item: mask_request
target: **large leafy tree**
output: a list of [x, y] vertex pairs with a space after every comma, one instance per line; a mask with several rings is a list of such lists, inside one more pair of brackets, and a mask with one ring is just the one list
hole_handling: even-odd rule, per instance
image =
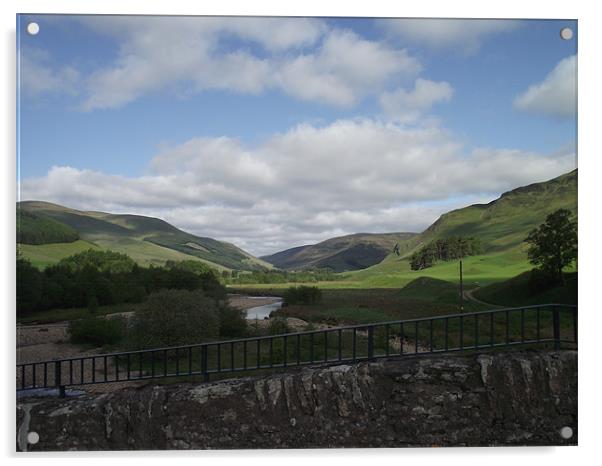
[[530, 244], [528, 251], [527, 251], [530, 262], [544, 271], [560, 283], [564, 283], [564, 279], [561, 271], [577, 258], [577, 222], [571, 219], [571, 212], [566, 209], [560, 209], [548, 215], [544, 223], [530, 232], [525, 241]]

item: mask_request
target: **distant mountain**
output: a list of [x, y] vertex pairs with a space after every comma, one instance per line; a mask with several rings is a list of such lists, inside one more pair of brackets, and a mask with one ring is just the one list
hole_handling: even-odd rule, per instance
[[[51, 203], [38, 201], [25, 201], [17, 204], [18, 220], [18, 237], [21, 243], [20, 249], [24, 256], [41, 265], [46, 265], [63, 257], [89, 248], [109, 249], [127, 254], [141, 264], [162, 264], [169, 260], [200, 260], [221, 269], [256, 270], [272, 268], [272, 265], [258, 259], [232, 244], [205, 237], [201, 237], [187, 233], [160, 219], [147, 216], [115, 214], [91, 211], [81, 211]], [[47, 231], [53, 234], [42, 233]]]
[[397, 244], [401, 255], [409, 248], [408, 241], [415, 237], [415, 233], [393, 233], [377, 234], [359, 233], [326, 240], [317, 244], [296, 247], [267, 256], [260, 257], [261, 259], [281, 269], [294, 270], [317, 268], [328, 268], [338, 272], [362, 269], [378, 263], [394, 250]]

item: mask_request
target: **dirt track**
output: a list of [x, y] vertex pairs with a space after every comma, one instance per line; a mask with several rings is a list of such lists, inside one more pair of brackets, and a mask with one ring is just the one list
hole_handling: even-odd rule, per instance
[[490, 307], [492, 309], [499, 308], [503, 306], [501, 306], [485, 302], [480, 300], [475, 297], [474, 298], [473, 292], [474, 292], [480, 288], [473, 288], [475, 289], [468, 290], [464, 290], [463, 295], [465, 300], [471, 301], [476, 303]]

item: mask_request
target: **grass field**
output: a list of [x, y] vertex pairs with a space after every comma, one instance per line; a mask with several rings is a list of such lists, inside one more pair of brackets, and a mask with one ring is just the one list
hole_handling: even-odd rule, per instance
[[[382, 263], [361, 271], [347, 273], [347, 281], [354, 283], [359, 287], [401, 287], [420, 276], [425, 276], [456, 283], [460, 280], [459, 261], [447, 262], [441, 262], [427, 269], [416, 271], [412, 271], [407, 260], [390, 255]], [[520, 246], [504, 252], [468, 257], [463, 260], [463, 277], [467, 288], [479, 286], [508, 279], [532, 268], [527, 259], [526, 254]]]
[[506, 281], [495, 283], [477, 290], [474, 294], [475, 298], [488, 302], [508, 306], [518, 306], [539, 304], [546, 303], [577, 304], [577, 294], [578, 276], [577, 272], [570, 272], [565, 275], [566, 285], [556, 287], [537, 293], [533, 293], [529, 287], [529, 273], [524, 273]]
[[127, 237], [108, 237], [104, 238], [95, 238], [94, 243], [104, 250], [110, 250], [126, 254], [138, 263], [144, 266], [154, 265], [159, 266], [164, 265], [167, 260], [178, 261], [195, 260], [205, 263], [219, 271], [228, 270], [227, 268], [215, 263], [171, 249], [140, 239]]
[[[461, 305], [466, 312], [491, 309], [495, 306], [460, 299], [458, 280], [449, 281], [422, 275], [408, 282], [408, 275], [403, 277], [405, 285], [399, 288], [368, 288], [322, 287], [322, 301], [318, 304], [285, 306], [272, 315], [287, 317], [295, 317], [311, 322], [326, 322], [333, 325], [348, 324], [360, 324], [393, 320], [436, 316], [460, 312]], [[517, 282], [516, 278], [492, 283], [475, 293], [476, 298], [489, 303], [512, 307], [526, 306], [533, 304], [555, 303], [576, 304], [577, 273], [567, 274], [567, 286], [548, 291], [533, 297], [526, 288], [524, 278]], [[262, 295], [282, 295], [284, 287], [265, 287], [237, 288], [236, 292]], [[475, 282], [465, 281], [465, 289], [476, 288]], [[447, 276], [442, 272], [438, 272], [438, 276]]]
[[54, 264], [66, 257], [91, 249], [99, 250], [100, 248], [91, 242], [83, 240], [79, 240], [69, 243], [58, 243], [38, 245], [19, 244], [18, 248], [24, 258], [30, 260], [33, 265], [39, 268], [45, 268], [46, 266]]
[[[425, 277], [421, 277], [401, 289], [393, 288], [351, 289], [326, 289], [322, 290], [323, 297], [320, 303], [309, 305], [294, 305], [286, 306], [272, 314], [276, 316], [296, 317], [311, 322], [326, 322], [333, 325], [346, 324], [359, 324], [442, 315], [459, 312], [461, 303], [458, 286], [452, 283]], [[464, 302], [464, 311], [475, 311], [487, 309], [489, 307], [472, 302]], [[280, 291], [276, 289], [265, 289], [261, 292], [275, 294]]]
[[[338, 280], [310, 283], [306, 285], [317, 286], [322, 289], [356, 289], [379, 288], [401, 288], [417, 278], [424, 276], [459, 284], [459, 261], [438, 263], [432, 267], [418, 271], [412, 271], [407, 259], [391, 254], [381, 263], [363, 270], [341, 273]], [[521, 246], [507, 251], [483, 255], [468, 257], [463, 260], [463, 272], [465, 288], [470, 289], [509, 279], [532, 268]], [[245, 284], [244, 289], [249, 290], [266, 288], [266, 284]], [[287, 283], [268, 285], [275, 290], [287, 288], [293, 284]], [[238, 289], [244, 285], [236, 285]]]

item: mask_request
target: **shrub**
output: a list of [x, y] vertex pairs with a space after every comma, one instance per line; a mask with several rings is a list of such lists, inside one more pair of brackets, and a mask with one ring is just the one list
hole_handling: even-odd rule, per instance
[[90, 314], [95, 314], [98, 310], [99, 305], [98, 300], [95, 295], [92, 295], [88, 301], [88, 303], [87, 307]]
[[174, 290], [163, 290], [150, 295], [145, 305], [131, 320], [128, 340], [133, 347], [140, 349], [145, 348], [174, 346], [200, 343], [207, 340], [214, 339], [218, 336], [220, 326], [218, 305], [215, 300], [207, 297], [200, 291]]
[[244, 311], [225, 305], [221, 305], [219, 309], [219, 333], [221, 337], [226, 337], [230, 338], [247, 336], [248, 330], [246, 315]]
[[125, 319], [121, 317], [104, 318], [89, 317], [79, 320], [71, 321], [68, 329], [70, 341], [77, 344], [90, 344], [96, 346], [112, 345], [121, 341], [125, 335], [126, 325]]
[[276, 335], [290, 333], [291, 329], [289, 327], [285, 318], [272, 318], [269, 323], [268, 332], [271, 335]]
[[306, 286], [302, 285], [297, 287], [290, 287], [285, 291], [284, 296], [284, 302], [289, 305], [298, 304], [313, 304], [317, 303], [321, 301], [322, 295], [321, 291], [318, 287], [314, 286]]
[[120, 253], [108, 250], [104, 251], [90, 249], [62, 259], [59, 264], [67, 266], [71, 270], [77, 272], [84, 270], [86, 268], [92, 268], [98, 271], [115, 273], [124, 272], [130, 272], [136, 264], [135, 261], [125, 254]]

